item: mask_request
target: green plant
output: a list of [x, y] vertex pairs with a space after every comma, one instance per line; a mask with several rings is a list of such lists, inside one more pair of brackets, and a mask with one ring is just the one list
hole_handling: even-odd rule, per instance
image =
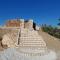
[[59, 30], [56, 26], [55, 28], [50, 25], [49, 26], [45, 24], [45, 25], [42, 26], [42, 30], [45, 32], [46, 32], [51, 35], [57, 38], [60, 38], [60, 28]]

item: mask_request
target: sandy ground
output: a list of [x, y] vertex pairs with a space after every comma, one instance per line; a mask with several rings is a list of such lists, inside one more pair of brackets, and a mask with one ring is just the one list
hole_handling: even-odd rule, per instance
[[38, 32], [40, 36], [41, 35], [44, 39], [44, 40], [46, 43], [48, 48], [56, 52], [58, 58], [56, 59], [59, 60], [60, 60], [60, 39], [56, 38], [52, 36], [47, 33], [46, 33], [41, 30]]

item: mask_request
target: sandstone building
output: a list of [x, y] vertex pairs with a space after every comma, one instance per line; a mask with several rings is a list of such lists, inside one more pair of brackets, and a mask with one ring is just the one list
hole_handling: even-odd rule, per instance
[[14, 19], [10, 20], [7, 21], [5, 26], [8, 27], [16, 27], [25, 28], [32, 29], [36, 29], [35, 26], [36, 28], [36, 24], [32, 21], [34, 20], [30, 19], [26, 21], [23, 19], [15, 19], [13, 20]]

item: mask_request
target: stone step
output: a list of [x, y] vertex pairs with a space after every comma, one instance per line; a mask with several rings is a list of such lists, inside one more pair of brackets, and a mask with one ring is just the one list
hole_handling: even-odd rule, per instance
[[20, 42], [20, 46], [39, 46], [43, 47], [44, 46], [45, 48], [46, 45], [44, 41], [40, 35], [39, 37], [39, 33], [38, 35], [37, 31], [32, 30], [34, 31], [27, 30], [25, 30], [23, 31], [22, 29], [21, 33]]
[[43, 44], [39, 45], [41, 44], [19, 44], [22, 46], [42, 46], [40, 47], [45, 46]]

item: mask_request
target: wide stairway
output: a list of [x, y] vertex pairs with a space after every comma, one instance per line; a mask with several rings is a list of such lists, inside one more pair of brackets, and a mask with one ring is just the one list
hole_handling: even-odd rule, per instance
[[38, 32], [34, 30], [24, 29], [23, 29], [21, 30], [20, 31], [19, 37], [20, 35], [19, 39], [18, 37], [19, 46], [18, 50], [22, 53], [29, 55], [43, 55], [47, 53], [47, 49], [46, 44], [43, 39], [38, 33]]
[[35, 56], [36, 55], [43, 55], [47, 53], [48, 53], [46, 44], [43, 38], [39, 35], [37, 31], [33, 30], [31, 30], [24, 28], [26, 29], [19, 29], [13, 32], [8, 33], [3, 36], [3, 38], [2, 43], [6, 45], [8, 45], [8, 47], [16, 47], [19, 52], [26, 55], [31, 55], [29, 56], [33, 55]]

